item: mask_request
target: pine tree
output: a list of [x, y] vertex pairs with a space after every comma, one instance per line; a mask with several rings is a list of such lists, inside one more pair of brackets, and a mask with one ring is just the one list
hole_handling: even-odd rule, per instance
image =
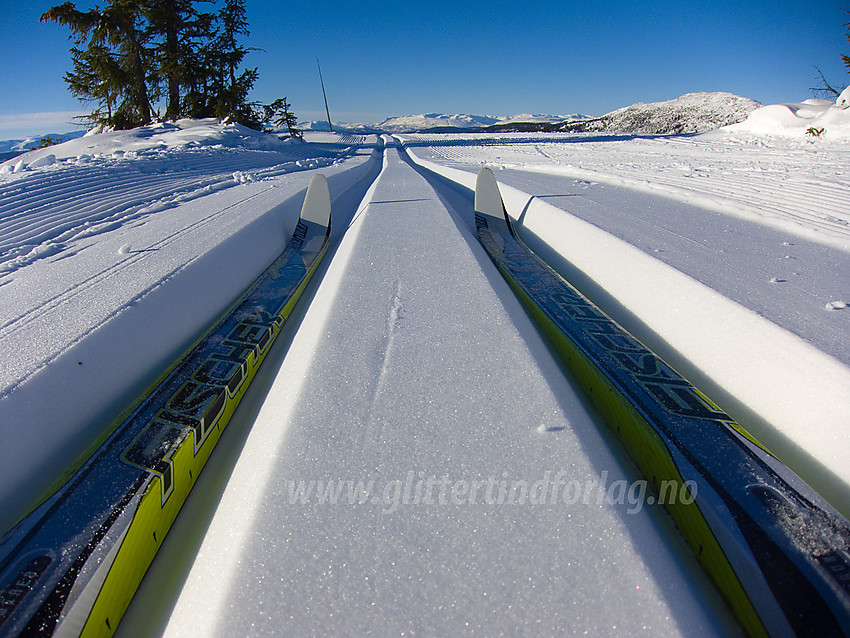
[[72, 93], [84, 101], [97, 101], [97, 106], [85, 119], [89, 124], [107, 126], [113, 126], [113, 115], [120, 92], [122, 72], [117, 61], [109, 49], [101, 45], [91, 44], [84, 50], [71, 48], [73, 71], [66, 73], [65, 79]]
[[70, 27], [76, 44], [81, 45], [89, 39], [85, 50], [76, 46], [71, 49], [74, 70], [65, 74], [65, 78], [72, 92], [84, 101], [97, 101], [99, 106], [89, 116], [90, 123], [110, 125], [120, 129], [149, 124], [153, 119], [147, 84], [150, 74], [150, 55], [145, 46], [145, 35], [137, 28], [143, 16], [140, 0], [114, 0], [106, 8], [80, 12], [71, 1], [52, 8], [41, 16], [41, 21], [53, 21]]
[[[117, 79], [118, 73], [117, 64], [106, 47], [90, 42], [86, 49], [77, 48], [87, 40], [90, 33], [102, 18], [100, 11], [94, 10], [84, 12], [78, 11], [73, 3], [67, 2], [50, 9], [41, 16], [40, 22], [53, 21], [69, 27], [72, 33], [69, 37], [76, 43], [70, 50], [72, 58], [73, 70], [65, 74], [65, 80], [71, 92], [82, 101], [98, 101], [98, 106], [87, 118], [89, 124], [103, 124], [107, 120], [111, 121], [112, 109], [118, 94], [117, 81], [110, 83], [109, 78]], [[103, 112], [104, 105], [108, 111], [105, 118]]]
[[113, 0], [103, 11], [104, 18], [98, 38], [117, 48], [118, 58], [125, 80], [122, 90], [122, 100], [113, 116], [113, 125], [120, 130], [152, 123], [152, 110], [149, 89], [149, 81], [155, 82], [152, 51], [146, 47], [148, 36], [141, 30], [144, 6], [141, 0]]
[[287, 127], [290, 136], [303, 140], [303, 133], [297, 129], [297, 116], [289, 110], [290, 106], [285, 97], [276, 100], [270, 104], [263, 107], [265, 112], [264, 123], [274, 123], [278, 128]]
[[166, 104], [164, 118], [172, 120], [179, 118], [181, 111], [182, 58], [181, 43], [194, 12], [191, 0], [147, 0], [146, 16], [149, 22], [146, 31], [148, 37], [159, 41], [155, 46], [155, 61], [158, 77], [165, 85]]
[[145, 125], [160, 117], [153, 107], [164, 102], [164, 119], [216, 117], [260, 130], [282, 109], [281, 126], [286, 125], [292, 135], [298, 135], [295, 118], [284, 98], [268, 106], [250, 101], [248, 96], [258, 77], [257, 67], [241, 69], [248, 50], [241, 42], [249, 33], [244, 0], [219, 0], [220, 8], [213, 12], [201, 12], [196, 5], [217, 2], [213, 0], [108, 0], [104, 7], [81, 11], [70, 1], [51, 8], [41, 16], [41, 21], [53, 21], [69, 27], [74, 44], [70, 50], [74, 69], [64, 76], [71, 92], [81, 100], [96, 103], [87, 122], [122, 129]]
[[216, 16], [210, 13], [196, 12], [184, 35], [180, 63], [183, 94], [180, 112], [183, 117], [196, 118], [207, 118], [216, 116], [212, 104], [214, 68], [214, 57], [211, 45], [216, 33]]
[[214, 106], [215, 114], [220, 120], [228, 119], [255, 129], [262, 129], [262, 123], [254, 104], [248, 101], [248, 95], [258, 76], [257, 68], [245, 69], [237, 77], [237, 72], [248, 50], [239, 43], [240, 36], [248, 37], [249, 33], [247, 17], [243, 0], [226, 0], [217, 17], [221, 29], [213, 45], [214, 65], [217, 70], [215, 88]]

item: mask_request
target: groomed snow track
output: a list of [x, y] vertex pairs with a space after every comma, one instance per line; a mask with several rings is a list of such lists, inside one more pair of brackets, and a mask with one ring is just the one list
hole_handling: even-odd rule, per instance
[[576, 389], [477, 240], [468, 181], [426, 171], [389, 137], [376, 145], [372, 160], [353, 170], [338, 170], [330, 180], [335, 224], [328, 253], [270, 351], [189, 496], [117, 631], [125, 635], [495, 634], [574, 635], [734, 635], [741, 630], [619, 441], [612, 437], [584, 394]]

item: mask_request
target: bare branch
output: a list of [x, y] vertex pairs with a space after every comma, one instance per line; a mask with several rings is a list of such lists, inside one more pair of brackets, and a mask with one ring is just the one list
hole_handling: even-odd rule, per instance
[[840, 91], [835, 89], [834, 87], [829, 84], [822, 72], [817, 66], [814, 67], [818, 74], [821, 82], [821, 86], [813, 87], [809, 89], [816, 93], [820, 93], [831, 94], [837, 97], [840, 95]]

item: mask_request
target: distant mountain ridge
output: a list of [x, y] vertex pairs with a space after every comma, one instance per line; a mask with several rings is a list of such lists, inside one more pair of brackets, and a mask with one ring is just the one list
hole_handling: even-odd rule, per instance
[[[755, 100], [726, 92], [692, 92], [671, 100], [649, 103], [636, 103], [596, 117], [581, 114], [559, 115], [525, 114], [510, 116], [429, 113], [392, 117], [375, 124], [338, 123], [334, 128], [348, 132], [368, 133], [459, 132], [465, 131], [506, 132], [607, 132], [653, 134], [677, 134], [700, 133], [744, 121], [750, 113], [763, 105]], [[327, 122], [310, 122], [300, 125], [306, 130], [328, 130]]]
[[448, 115], [436, 113], [392, 117], [374, 125], [377, 129], [392, 133], [419, 132], [441, 130], [478, 130], [492, 125], [507, 124], [518, 122], [528, 122], [549, 124], [569, 120], [579, 120], [589, 116], [576, 114], [567, 116], [561, 115], [523, 114], [508, 117], [502, 116], [473, 115], [465, 114]]
[[750, 113], [763, 105], [757, 101], [725, 92], [696, 92], [686, 94], [671, 100], [652, 103], [638, 103], [616, 110], [597, 118], [589, 118], [578, 121], [536, 125], [498, 125], [487, 127], [486, 131], [611, 132], [649, 134], [678, 134], [701, 133], [744, 121]]
[[37, 147], [43, 138], [49, 137], [58, 142], [62, 142], [77, 138], [85, 135], [86, 130], [77, 130], [77, 131], [62, 133], [51, 133], [43, 135], [26, 137], [7, 140], [0, 140], [0, 163], [12, 158], [22, 153]]
[[[551, 124], [584, 119], [590, 116], [578, 114], [566, 115], [522, 114], [511, 116], [496, 116], [465, 114], [424, 113], [388, 118], [378, 123], [370, 124], [338, 123], [334, 125], [335, 130], [363, 133], [394, 133], [478, 131], [493, 125], [508, 125], [518, 122], [526, 122], [534, 124]], [[328, 130], [327, 121], [300, 123], [303, 130]]]

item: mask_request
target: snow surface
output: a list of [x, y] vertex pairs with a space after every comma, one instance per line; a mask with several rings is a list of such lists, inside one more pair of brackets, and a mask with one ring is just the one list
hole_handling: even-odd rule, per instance
[[[92, 135], [0, 163], [0, 527], [7, 528], [109, 424], [276, 256], [293, 228], [307, 183], [316, 170], [328, 175], [337, 219], [332, 250], [309, 292], [314, 303], [299, 308], [204, 471], [122, 630], [196, 632], [189, 622], [220, 623], [222, 633], [252, 633], [248, 622], [288, 624], [305, 633], [360, 633], [371, 627], [457, 633], [588, 631], [595, 634], [706, 634], [734, 630], [664, 514], [652, 507], [631, 514], [623, 503], [553, 506], [410, 505], [382, 514], [383, 505], [288, 505], [288, 480], [374, 478], [381, 487], [412, 478], [535, 480], [562, 469], [575, 481], [636, 481], [634, 468], [568, 384], [473, 237], [470, 199], [463, 192], [420, 174], [375, 139], [310, 132], [305, 144], [210, 121], [184, 122]], [[850, 509], [847, 416], [850, 411], [850, 276], [850, 150], [845, 135], [850, 109], [810, 101], [756, 111], [742, 124], [699, 136], [644, 138], [633, 135], [403, 135], [408, 153], [460, 184], [468, 184], [482, 164], [493, 166], [525, 239], [612, 315], [667, 358], [847, 514]], [[358, 204], [378, 171], [381, 154], [386, 167], [359, 209]]]
[[[509, 289], [473, 235], [471, 210], [461, 217], [447, 211], [434, 189], [391, 149], [386, 152], [385, 167], [348, 228], [261, 407], [165, 627], [148, 612], [163, 604], [163, 583], [154, 575], [126, 621], [127, 635], [164, 630], [165, 635], [450, 635], [518, 633], [541, 635], [721, 635], [731, 628], [726, 612], [717, 606], [679, 538], [668, 538], [658, 509], [628, 513], [628, 507], [598, 503], [592, 487], [589, 501], [563, 507], [545, 500], [536, 504], [486, 500], [486, 480], [533, 483], [561, 473], [568, 482], [633, 483], [635, 470], [611, 451], [604, 427], [595, 422], [559, 369]], [[355, 502], [292, 501], [293, 485], [308, 480], [360, 485]], [[427, 492], [428, 479], [458, 488], [458, 493]], [[154, 569], [165, 569], [180, 551], [171, 546]], [[409, 499], [392, 500], [406, 480], [412, 486]], [[476, 498], [467, 491], [477, 481], [483, 484]], [[209, 518], [202, 504], [192, 520]], [[183, 550], [182, 529], [172, 535]]]

